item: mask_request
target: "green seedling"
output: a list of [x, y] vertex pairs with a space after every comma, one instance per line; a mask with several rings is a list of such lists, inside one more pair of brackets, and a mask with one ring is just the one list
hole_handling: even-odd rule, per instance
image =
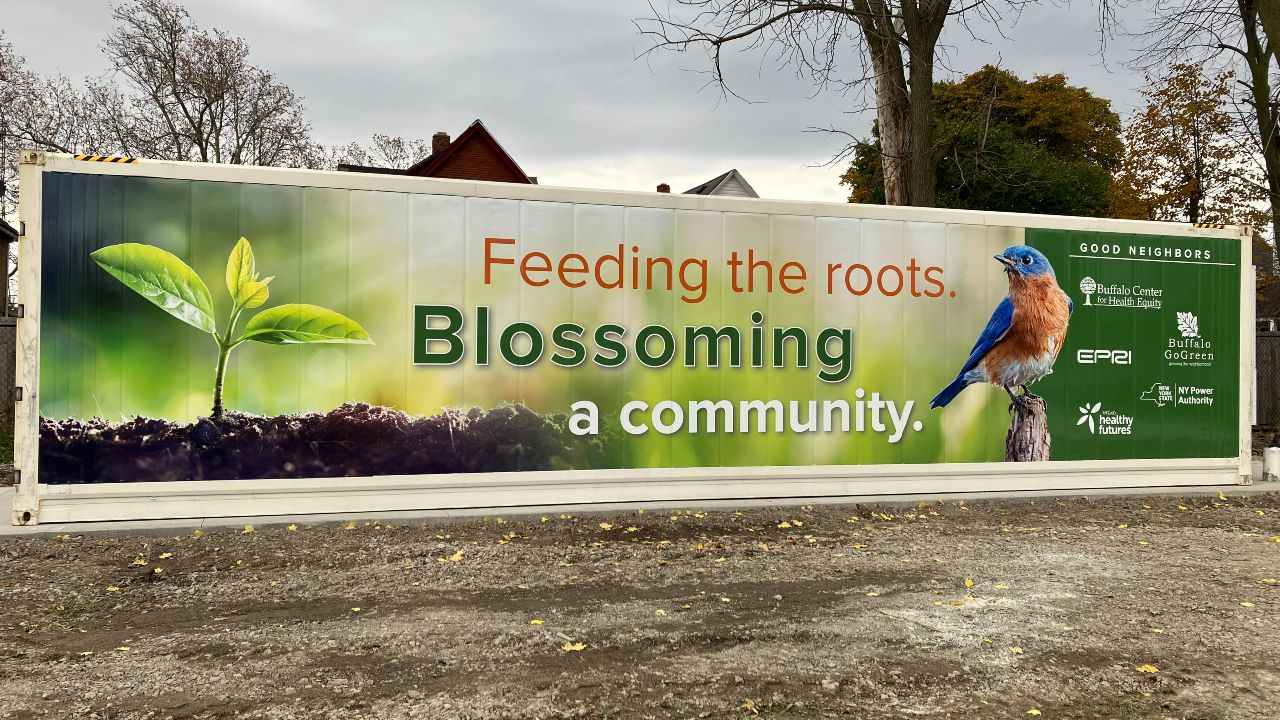
[[273, 344], [328, 343], [372, 344], [370, 337], [359, 324], [336, 312], [316, 305], [290, 303], [262, 310], [248, 320], [241, 335], [236, 336], [236, 327], [243, 313], [262, 306], [269, 298], [268, 285], [274, 277], [260, 278], [250, 244], [243, 236], [231, 251], [226, 272], [226, 283], [232, 302], [230, 317], [223, 331], [218, 330], [210, 291], [196, 272], [175, 255], [154, 246], [136, 243], [126, 243], [106, 246], [90, 254], [97, 264], [124, 284], [169, 314], [198, 329], [212, 335], [218, 349], [213, 398], [212, 418], [220, 419], [224, 416], [223, 395], [225, 373], [230, 352], [245, 341]]

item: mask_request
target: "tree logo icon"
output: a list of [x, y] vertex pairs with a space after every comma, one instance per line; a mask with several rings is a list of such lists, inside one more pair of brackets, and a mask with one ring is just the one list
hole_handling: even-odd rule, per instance
[[1096, 292], [1097, 285], [1093, 278], [1086, 276], [1080, 282], [1079, 287], [1081, 291], [1085, 296], [1085, 305], [1088, 306], [1092, 305], [1091, 299], [1091, 295]]
[[1087, 423], [1091, 434], [1096, 433], [1095, 424], [1095, 417], [1099, 412], [1102, 404], [1098, 402], [1091, 405], [1087, 403], [1077, 409], [1082, 414], [1077, 422], [1077, 426], [1083, 425]]
[[1198, 324], [1198, 320], [1197, 316], [1190, 312], [1177, 312], [1177, 326], [1183, 338], [1195, 338], [1199, 337]]

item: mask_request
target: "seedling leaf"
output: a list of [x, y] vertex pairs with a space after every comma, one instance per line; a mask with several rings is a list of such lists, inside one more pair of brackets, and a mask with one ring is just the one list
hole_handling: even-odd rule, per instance
[[124, 243], [104, 247], [91, 253], [93, 260], [106, 271], [143, 297], [171, 315], [207, 333], [216, 333], [211, 295], [207, 287], [195, 271], [173, 254], [153, 246], [136, 243]]
[[275, 277], [273, 276], [260, 281], [256, 280], [252, 280], [245, 283], [241, 289], [241, 295], [235, 300], [246, 309], [251, 309], [259, 307], [265, 303], [269, 296], [267, 285]]
[[322, 343], [341, 343], [372, 344], [369, 336], [359, 324], [337, 312], [314, 305], [302, 304], [285, 304], [265, 310], [255, 316], [247, 323], [242, 339], [271, 344]]
[[245, 284], [254, 280], [256, 273], [255, 261], [250, 244], [245, 237], [241, 237], [231, 252], [228, 261], [226, 272], [226, 282], [229, 293], [233, 299], [240, 301], [241, 291]]

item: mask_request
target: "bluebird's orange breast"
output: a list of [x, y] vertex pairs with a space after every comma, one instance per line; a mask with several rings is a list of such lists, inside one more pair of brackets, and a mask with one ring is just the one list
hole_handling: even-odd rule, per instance
[[1054, 277], [1048, 274], [1030, 278], [1014, 275], [1010, 277], [1009, 298], [1014, 310], [1009, 331], [984, 357], [982, 366], [989, 382], [1006, 387], [1013, 387], [1034, 382], [1052, 372], [1053, 365], [1065, 341], [1070, 313], [1069, 299], [1058, 286]]

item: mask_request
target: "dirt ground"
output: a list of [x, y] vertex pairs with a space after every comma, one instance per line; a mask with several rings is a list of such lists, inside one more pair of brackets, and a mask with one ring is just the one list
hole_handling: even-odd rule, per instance
[[477, 519], [413, 524], [356, 523], [122, 536], [87, 535], [0, 539], [0, 718], [750, 718], [1126, 718], [1226, 720], [1276, 717], [1280, 692], [1280, 494], [1234, 498], [1109, 498], [869, 507], [817, 507]]

